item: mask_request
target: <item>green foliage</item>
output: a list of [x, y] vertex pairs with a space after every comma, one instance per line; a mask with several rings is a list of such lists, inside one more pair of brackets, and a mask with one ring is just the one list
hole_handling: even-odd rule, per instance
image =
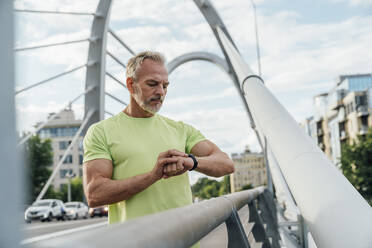
[[[75, 179], [71, 179], [71, 201], [82, 201], [83, 203], [84, 197], [82, 182], [82, 179], [80, 178], [73, 178]], [[61, 190], [59, 191], [55, 191], [53, 187], [51, 185], [48, 190], [44, 197], [46, 199], [59, 199], [63, 201], [63, 202], [67, 202], [68, 200], [68, 187], [67, 185], [63, 185]]]
[[358, 141], [351, 145], [347, 144], [342, 144], [341, 159], [341, 170], [345, 176], [350, 182], [367, 201], [372, 205], [372, 128], [369, 128], [368, 133], [364, 136], [359, 136]]
[[253, 188], [252, 184], [246, 184], [248, 185], [244, 185], [240, 190], [241, 191], [246, 190], [253, 189]]
[[192, 187], [193, 196], [202, 199], [209, 199], [213, 197], [217, 197], [226, 194], [230, 193], [230, 181], [229, 176], [225, 176], [223, 180], [224, 181], [219, 182], [219, 181], [209, 179], [205, 177], [201, 178], [198, 179], [198, 180]]
[[27, 142], [26, 146], [26, 150], [28, 165], [28, 169], [27, 171], [29, 180], [29, 199], [27, 199], [28, 203], [34, 201], [42, 189], [49, 177], [51, 173], [49, 166], [53, 164], [53, 155], [51, 143], [51, 140], [49, 139], [42, 141], [37, 134], [31, 137]]

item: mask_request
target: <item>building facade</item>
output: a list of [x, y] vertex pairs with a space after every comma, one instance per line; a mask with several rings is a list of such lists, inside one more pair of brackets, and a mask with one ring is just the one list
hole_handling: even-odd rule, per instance
[[344, 75], [339, 77], [338, 82], [329, 92], [318, 95], [314, 97], [315, 112], [314, 116], [307, 119], [302, 124], [307, 133], [316, 140], [318, 145], [325, 153], [336, 165], [340, 165], [341, 151], [341, 146], [345, 143], [351, 144], [356, 141], [359, 135], [365, 135], [372, 124], [372, 74], [359, 74], [355, 75]]
[[254, 187], [260, 186], [266, 184], [267, 184], [267, 180], [266, 169], [263, 154], [259, 153], [251, 152], [247, 147], [244, 152], [240, 154], [234, 153], [231, 156], [234, 163], [235, 169], [234, 173], [230, 175], [231, 193], [239, 191], [243, 188], [242, 187], [250, 184]]
[[[81, 120], [76, 120], [74, 113], [71, 109], [64, 109], [57, 117], [52, 120], [38, 132], [41, 139], [51, 139], [53, 152], [53, 169], [57, 166], [78, 130], [82, 122]], [[60, 190], [63, 185], [67, 185], [70, 176], [78, 177], [82, 177], [83, 148], [82, 142], [84, 137], [79, 136], [77, 141], [66, 157], [52, 183], [55, 189]]]

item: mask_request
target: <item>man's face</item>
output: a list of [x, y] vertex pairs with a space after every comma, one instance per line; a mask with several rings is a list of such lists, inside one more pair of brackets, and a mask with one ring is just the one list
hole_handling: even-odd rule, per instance
[[169, 84], [168, 79], [168, 74], [166, 69], [164, 65], [158, 62], [149, 59], [145, 59], [142, 63], [140, 68], [137, 72], [137, 81], [133, 83], [133, 91], [132, 95], [139, 106], [144, 110], [153, 114], [159, 111], [161, 107], [167, 92], [167, 88]]

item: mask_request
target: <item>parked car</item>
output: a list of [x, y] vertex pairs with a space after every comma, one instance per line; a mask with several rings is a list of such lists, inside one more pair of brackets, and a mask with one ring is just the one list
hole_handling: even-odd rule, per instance
[[43, 199], [45, 200], [40, 200], [35, 202], [29, 207], [26, 209], [25, 214], [25, 220], [27, 223], [31, 223], [31, 221], [36, 220], [46, 221], [50, 221], [54, 218], [58, 220], [64, 220], [65, 218], [66, 212], [65, 207], [62, 201], [55, 199]]
[[96, 216], [100, 216], [100, 217], [104, 216], [108, 216], [108, 207], [106, 206], [102, 206], [98, 207], [92, 208], [89, 209], [89, 213], [92, 219], [93, 218]]
[[68, 219], [75, 219], [82, 218], [86, 219], [88, 216], [88, 208], [84, 203], [80, 202], [67, 202], [66, 204], [65, 202], [66, 211], [67, 211], [66, 215]]

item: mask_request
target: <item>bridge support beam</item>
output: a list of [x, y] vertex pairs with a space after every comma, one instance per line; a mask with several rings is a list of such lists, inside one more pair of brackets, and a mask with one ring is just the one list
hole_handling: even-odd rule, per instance
[[0, 206], [0, 247], [19, 247], [20, 233], [20, 229], [19, 222], [23, 197], [22, 198], [21, 191], [23, 179], [19, 161], [20, 155], [16, 153], [16, 133], [14, 92], [15, 88], [14, 79], [14, 56], [13, 51], [14, 43], [13, 0], [0, 0], [0, 28], [1, 32], [0, 45], [0, 73], [1, 77], [0, 90], [0, 154], [2, 171], [0, 174], [0, 195], [2, 199]]
[[89, 46], [88, 61], [94, 61], [97, 62], [87, 68], [86, 75], [86, 84], [85, 88], [88, 89], [89, 87], [96, 86], [95, 89], [87, 93], [85, 97], [85, 117], [91, 110], [95, 111], [92, 117], [89, 121], [83, 133], [85, 133], [87, 128], [92, 124], [101, 120], [104, 119], [105, 107], [105, 89], [106, 55], [106, 44], [110, 11], [112, 4], [112, 0], [100, 0], [96, 10], [92, 26], [91, 35], [94, 39], [90, 42]]

